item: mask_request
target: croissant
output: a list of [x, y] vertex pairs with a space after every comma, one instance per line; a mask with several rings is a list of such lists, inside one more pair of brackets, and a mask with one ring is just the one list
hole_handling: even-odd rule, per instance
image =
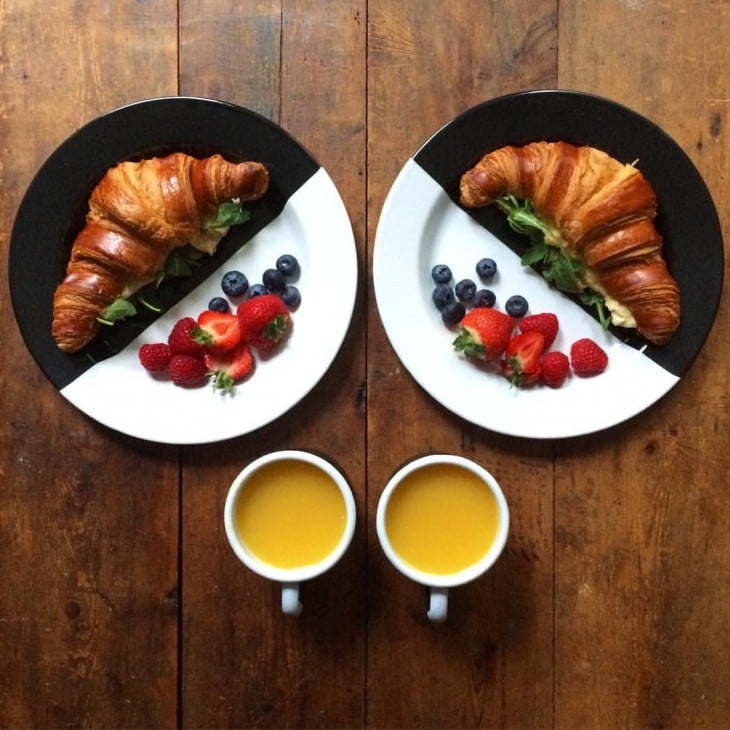
[[463, 174], [460, 181], [460, 202], [467, 207], [479, 207], [494, 204], [505, 192], [532, 203], [535, 211], [556, 234], [545, 238], [546, 242], [562, 248], [567, 255], [584, 263], [581, 283], [603, 295], [614, 325], [634, 327], [649, 341], [659, 345], [667, 343], [679, 325], [680, 303], [678, 286], [670, 274], [662, 257], [663, 239], [654, 226], [656, 211], [656, 196], [651, 186], [635, 166], [622, 163], [600, 150], [586, 146], [579, 147], [560, 141], [556, 142], [535, 142], [522, 147], [506, 146], [486, 154], [474, 167]]
[[267, 191], [270, 174], [261, 162], [230, 163], [218, 154], [200, 160], [178, 151], [167, 156], [120, 164], [108, 170], [91, 194], [84, 227], [75, 239], [64, 278], [55, 291], [53, 302], [52, 336], [60, 350], [70, 353], [78, 351], [92, 340], [100, 328], [98, 319], [112, 302], [121, 297], [126, 297], [154, 279], [172, 250], [188, 243], [211, 255], [229, 228], [205, 229], [205, 223], [215, 220], [219, 204], [235, 199], [243, 201], [259, 199]]

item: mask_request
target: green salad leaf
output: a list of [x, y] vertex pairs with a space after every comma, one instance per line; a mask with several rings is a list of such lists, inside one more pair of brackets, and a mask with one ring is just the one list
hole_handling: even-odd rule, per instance
[[207, 230], [215, 230], [241, 224], [249, 220], [250, 216], [249, 212], [243, 208], [239, 199], [235, 199], [222, 203], [218, 208], [217, 213], [215, 218], [205, 223], [203, 227]]
[[100, 323], [111, 326], [117, 322], [133, 316], [137, 314], [137, 310], [133, 303], [124, 298], [116, 298], [105, 310], [103, 315], [97, 319]]
[[496, 201], [497, 205], [507, 216], [507, 222], [513, 230], [529, 238], [531, 244], [521, 257], [522, 265], [532, 267], [540, 273], [547, 282], [562, 292], [578, 295], [580, 300], [584, 305], [595, 308], [602, 327], [606, 330], [610, 323], [610, 316], [603, 295], [585, 285], [581, 275], [584, 269], [583, 262], [568, 255], [562, 246], [563, 240], [557, 228], [537, 214], [530, 200], [521, 201], [507, 192]]

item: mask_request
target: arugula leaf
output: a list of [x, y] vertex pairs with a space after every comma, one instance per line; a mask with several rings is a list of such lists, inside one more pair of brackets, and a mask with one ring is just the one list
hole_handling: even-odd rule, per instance
[[180, 277], [192, 276], [194, 266], [198, 265], [204, 254], [190, 245], [176, 248], [171, 251], [166, 260], [163, 269], [157, 274], [156, 281], [157, 287], [165, 278]]
[[610, 323], [610, 315], [602, 294], [585, 286], [580, 275], [584, 267], [581, 261], [567, 255], [561, 245], [563, 241], [557, 228], [541, 218], [534, 209], [532, 202], [528, 200], [520, 201], [514, 195], [506, 193], [496, 201], [500, 209], [506, 213], [508, 223], [513, 230], [530, 238], [530, 246], [521, 257], [522, 265], [534, 267], [547, 282], [566, 293], [580, 295], [580, 300], [587, 306], [595, 308], [602, 327], [606, 330]]
[[226, 228], [246, 222], [250, 217], [249, 212], [243, 208], [239, 199], [235, 199], [222, 203], [218, 208], [216, 218], [204, 224], [205, 230], [214, 230], [222, 228]]
[[96, 318], [100, 323], [110, 326], [117, 322], [137, 314], [136, 308], [129, 300], [122, 298], [118, 298], [105, 309], [103, 316]]

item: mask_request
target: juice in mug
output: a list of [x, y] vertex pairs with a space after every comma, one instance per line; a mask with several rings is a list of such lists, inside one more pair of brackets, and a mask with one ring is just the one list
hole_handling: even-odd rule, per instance
[[251, 474], [236, 500], [233, 517], [235, 529], [246, 550], [261, 561], [277, 568], [290, 569], [317, 564], [326, 558], [335, 550], [342, 539], [348, 520], [346, 505], [342, 493], [332, 477], [313, 464], [295, 459], [283, 459], [265, 464]]
[[404, 477], [390, 496], [385, 513], [385, 530], [393, 550], [405, 563], [422, 572], [434, 575], [451, 575], [476, 565], [489, 551], [497, 537], [500, 525], [500, 510], [496, 498], [483, 479], [472, 471], [452, 463], [432, 463], [412, 471]]

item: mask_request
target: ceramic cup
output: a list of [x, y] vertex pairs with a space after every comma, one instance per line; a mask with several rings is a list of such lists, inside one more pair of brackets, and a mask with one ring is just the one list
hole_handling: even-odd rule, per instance
[[[285, 450], [267, 454], [253, 461], [240, 472], [230, 487], [224, 507], [224, 520], [226, 536], [235, 554], [249, 569], [266, 578], [281, 583], [281, 606], [283, 613], [295, 616], [301, 614], [300, 583], [320, 575], [335, 565], [346, 551], [353, 537], [356, 520], [355, 502], [349, 485], [343, 475], [326, 459], [307, 451]], [[325, 534], [328, 541], [320, 543]]]
[[[509, 530], [509, 509], [502, 490], [493, 476], [477, 463], [461, 456], [434, 454], [415, 459], [398, 470], [388, 482], [379, 500], [376, 517], [376, 529], [381, 546], [389, 560], [403, 575], [430, 588], [428, 619], [439, 623], [447, 618], [449, 588], [472, 581], [487, 571], [496, 561], [504, 548]], [[427, 535], [427, 541], [405, 542], [410, 536]], [[443, 483], [444, 489], [434, 488]]]

